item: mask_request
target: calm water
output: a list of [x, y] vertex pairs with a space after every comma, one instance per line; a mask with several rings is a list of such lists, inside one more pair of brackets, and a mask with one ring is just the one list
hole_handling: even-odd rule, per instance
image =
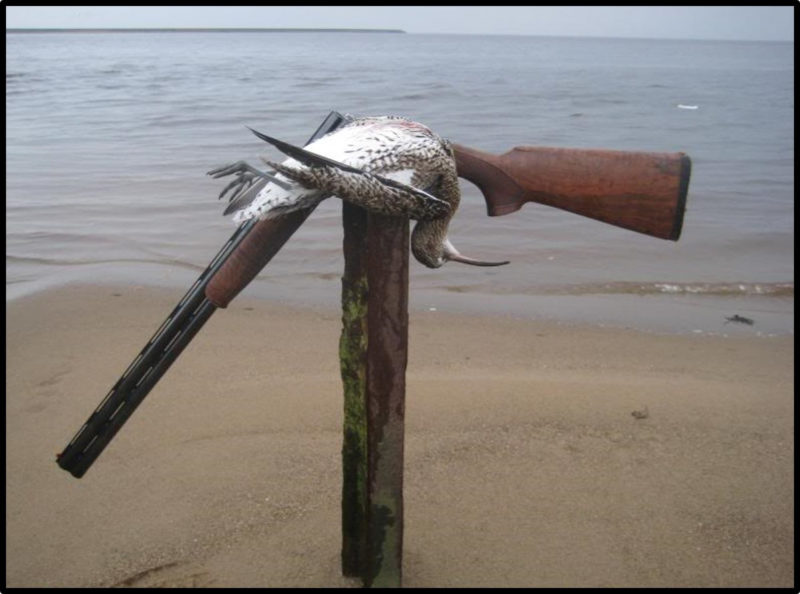
[[[411, 308], [495, 312], [690, 332], [777, 333], [793, 332], [794, 244], [794, 64], [792, 43], [759, 43], [375, 34], [233, 33], [135, 33], [126, 34], [6, 34], [7, 49], [7, 299], [72, 281], [119, 282], [175, 287], [177, 300], [234, 230], [216, 197], [224, 183], [204, 175], [212, 167], [244, 158], [258, 165], [258, 154], [279, 155], [247, 132], [244, 125], [302, 144], [331, 109], [358, 115], [405, 114], [458, 143], [496, 153], [524, 144], [688, 153], [694, 162], [683, 235], [678, 244], [655, 239], [543, 206], [529, 205], [513, 215], [488, 219], [479, 190], [463, 180], [464, 197], [450, 235], [465, 254], [486, 259], [511, 259], [509, 266], [489, 270], [452, 264], [432, 271], [412, 261]], [[338, 304], [341, 257], [340, 201], [332, 199], [323, 204], [244, 294], [334, 307]], [[755, 319], [754, 327], [723, 323], [734, 312]]]

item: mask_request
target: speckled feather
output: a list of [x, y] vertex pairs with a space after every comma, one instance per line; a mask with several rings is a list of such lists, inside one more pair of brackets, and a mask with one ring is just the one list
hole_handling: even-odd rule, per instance
[[251, 218], [269, 218], [311, 206], [332, 195], [348, 200], [375, 212], [393, 215], [405, 215], [418, 220], [423, 220], [447, 216], [447, 204], [453, 212], [457, 206], [458, 197], [439, 196], [446, 204], [435, 203], [436, 197], [428, 195], [424, 190], [432, 187], [441, 176], [447, 173], [455, 174], [455, 166], [448, 144], [423, 125], [399, 117], [384, 116], [357, 119], [305, 147], [306, 151], [324, 156], [349, 166], [405, 184], [406, 188], [388, 188], [373, 176], [353, 174], [329, 167], [307, 167], [291, 157], [279, 165], [267, 162], [279, 172], [279, 179], [296, 183], [288, 190], [270, 182], [250, 203], [233, 213], [233, 220], [238, 224]]

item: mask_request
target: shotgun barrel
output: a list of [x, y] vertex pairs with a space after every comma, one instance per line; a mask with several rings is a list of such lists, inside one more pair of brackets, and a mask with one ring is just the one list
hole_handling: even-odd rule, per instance
[[[138, 406], [218, 307], [224, 307], [263, 267], [302, 223], [313, 209], [306, 209], [288, 216], [266, 221], [249, 220], [237, 229], [174, 309], [65, 448], [57, 457], [57, 464], [77, 478], [82, 477]], [[225, 288], [230, 284], [225, 282], [232, 259], [230, 255], [242, 252], [252, 254], [243, 273], [249, 280], [233, 290]], [[346, 121], [345, 117], [333, 110], [309, 140], [307, 144], [340, 126]], [[246, 191], [255, 195], [267, 183], [261, 180]], [[216, 294], [207, 290], [215, 279]]]

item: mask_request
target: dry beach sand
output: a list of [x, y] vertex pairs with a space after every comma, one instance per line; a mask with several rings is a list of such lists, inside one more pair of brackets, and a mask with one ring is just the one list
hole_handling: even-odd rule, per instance
[[[467, 317], [437, 312], [412, 312], [406, 414], [404, 586], [790, 586], [794, 583], [793, 337], [722, 337], [665, 335], [495, 317]], [[80, 481], [56, 467], [54, 459], [184, 293], [151, 288], [67, 286], [7, 303], [6, 504], [7, 586], [359, 586], [339, 575], [341, 396], [337, 351], [340, 323], [337, 311], [301, 310], [242, 297], [214, 316]], [[630, 412], [647, 408], [648, 418], [636, 419]]]

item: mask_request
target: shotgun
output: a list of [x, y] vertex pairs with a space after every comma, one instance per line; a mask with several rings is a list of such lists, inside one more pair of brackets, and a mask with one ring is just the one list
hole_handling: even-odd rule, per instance
[[[527, 202], [541, 203], [663, 239], [676, 240], [680, 237], [691, 166], [689, 158], [684, 153], [655, 153], [537, 147], [518, 147], [498, 156], [455, 144], [454, 151], [458, 175], [478, 185], [484, 196], [489, 216], [501, 216], [516, 211]], [[57, 457], [58, 465], [77, 478], [81, 478], [137, 407], [217, 308], [225, 308], [256, 276], [307, 218], [313, 207], [263, 221], [249, 221], [238, 228], [69, 443]], [[308, 142], [315, 140], [346, 122], [348, 118], [332, 111]], [[245, 191], [254, 196], [267, 182], [259, 182]]]

